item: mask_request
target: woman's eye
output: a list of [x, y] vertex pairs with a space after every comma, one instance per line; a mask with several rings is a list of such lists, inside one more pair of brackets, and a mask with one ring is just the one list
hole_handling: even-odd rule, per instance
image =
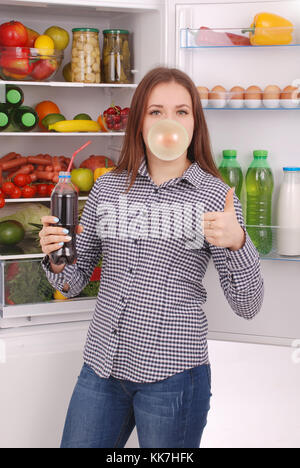
[[178, 113], [181, 115], [187, 115], [188, 114], [187, 111], [183, 110], [179, 110]]
[[161, 112], [158, 110], [154, 110], [150, 112], [150, 115], [157, 115]]

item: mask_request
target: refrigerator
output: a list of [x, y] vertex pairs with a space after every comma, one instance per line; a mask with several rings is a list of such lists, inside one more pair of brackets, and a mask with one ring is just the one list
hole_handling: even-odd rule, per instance
[[[128, 107], [137, 85], [148, 70], [162, 64], [178, 68], [188, 73], [197, 86], [212, 88], [219, 85], [228, 90], [237, 85], [246, 88], [253, 85], [263, 88], [274, 84], [282, 88], [296, 83], [300, 73], [298, 56], [300, 40], [300, 2], [291, 0], [260, 2], [237, 1], [149, 0], [145, 3], [139, 0], [0, 0], [1, 23], [14, 19], [41, 33], [54, 24], [66, 29], [72, 38], [72, 29], [82, 27], [98, 28], [100, 32], [100, 49], [103, 45], [102, 30], [119, 27], [130, 31], [132, 84], [123, 85], [66, 83], [62, 74], [63, 67], [71, 58], [71, 41], [64, 53], [64, 59], [59, 71], [52, 81], [38, 82], [14, 82], [24, 90], [25, 104], [32, 106], [44, 100], [53, 100], [64, 115], [71, 120], [78, 113], [89, 113], [94, 119], [112, 104]], [[272, 251], [260, 259], [265, 283], [265, 296], [262, 309], [254, 320], [246, 321], [235, 315], [224, 298], [214, 266], [210, 261], [204, 282], [208, 297], [204, 310], [208, 318], [209, 330], [208, 339], [216, 385], [214, 389], [217, 412], [212, 408], [211, 425], [203, 439], [203, 446], [265, 446], [299, 446], [299, 404], [298, 399], [300, 380], [298, 350], [300, 343], [300, 314], [299, 296], [300, 256], [287, 258], [278, 255], [275, 241]], [[43, 256], [39, 253], [15, 256], [4, 252], [0, 257], [1, 279], [0, 346], [0, 447], [58, 447], [69, 400], [82, 364], [82, 351], [97, 298], [78, 297], [66, 301], [52, 300], [42, 303], [8, 304], [5, 299], [5, 273], [8, 265], [14, 261], [39, 262]], [[300, 107], [291, 109], [251, 109], [211, 108], [207, 106], [204, 111], [208, 125], [215, 162], [219, 165], [223, 149], [236, 149], [244, 175], [251, 162], [253, 149], [267, 149], [275, 181], [272, 208], [273, 239], [277, 239], [276, 208], [284, 166], [298, 166], [300, 161], [298, 142]], [[0, 133], [1, 156], [11, 151], [24, 155], [41, 153], [62, 154], [68, 157], [88, 139], [93, 143], [77, 156], [77, 165], [91, 154], [105, 155], [117, 162], [125, 133], [71, 134], [43, 133], [35, 131], [26, 133]], [[201, 27], [211, 28], [217, 32], [238, 31], [249, 27], [255, 15], [263, 10], [289, 18], [295, 26], [293, 44], [289, 46], [252, 47], [199, 45], [195, 39]], [[259, 411], [261, 420], [254, 436], [255, 418], [249, 398], [256, 392], [261, 405]], [[238, 429], [239, 416], [242, 411], [252, 421], [245, 434]], [[243, 395], [236, 393], [236, 383], [243, 375], [252, 381], [243, 390]], [[289, 424], [290, 431], [272, 429], [273, 408], [279, 423]], [[135, 431], [128, 442], [127, 447], [139, 447]], [[256, 379], [264, 383], [261, 394], [257, 388]], [[0, 97], [7, 82], [0, 80]], [[30, 201], [48, 203], [50, 199]], [[287, 408], [283, 416], [278, 407]], [[237, 407], [229, 412], [229, 407], [238, 403]], [[231, 426], [228, 422], [228, 417], [235, 421]]]

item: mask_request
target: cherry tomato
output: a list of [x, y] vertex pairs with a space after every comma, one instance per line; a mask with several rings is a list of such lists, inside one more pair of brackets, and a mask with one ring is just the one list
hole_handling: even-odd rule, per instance
[[51, 194], [53, 190], [55, 187], [55, 185], [53, 184], [48, 184], [47, 191], [47, 195], [50, 196], [51, 196]]
[[6, 203], [4, 197], [2, 196], [0, 196], [0, 208], [2, 208], [5, 204]]
[[19, 187], [21, 187], [25, 186], [28, 182], [28, 175], [20, 173], [16, 175], [13, 180], [14, 180], [14, 184]]
[[1, 187], [0, 189], [0, 196], [4, 197], [4, 193]]
[[130, 109], [131, 108], [126, 107], [128, 108], [123, 108], [121, 111], [121, 116], [128, 116]]
[[22, 197], [25, 198], [33, 198], [37, 191], [36, 186], [33, 186], [27, 185], [22, 188]]
[[12, 193], [16, 186], [11, 182], [4, 182], [2, 186], [2, 189], [5, 194], [9, 194], [10, 195]]
[[113, 128], [115, 131], [120, 131], [121, 129], [121, 123], [116, 123]]
[[38, 184], [37, 186], [36, 184], [37, 190], [37, 194], [41, 197], [46, 197], [48, 194], [48, 184]]
[[117, 110], [117, 114], [120, 114], [122, 109], [120, 106], [114, 106], [114, 109]]
[[108, 108], [105, 112], [108, 114], [106, 115], [113, 115], [117, 114], [117, 112], [115, 108], [113, 107]]
[[14, 199], [19, 198], [21, 198], [21, 193], [22, 195], [21, 189], [18, 187], [14, 186], [13, 190], [10, 194], [10, 197]]

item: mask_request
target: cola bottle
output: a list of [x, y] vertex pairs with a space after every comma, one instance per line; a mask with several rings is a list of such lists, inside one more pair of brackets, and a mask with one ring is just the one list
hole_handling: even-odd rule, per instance
[[65, 172], [61, 171], [59, 174], [59, 180], [52, 192], [51, 197], [51, 215], [57, 217], [60, 221], [52, 225], [65, 228], [69, 230], [68, 235], [73, 238], [68, 242], [65, 242], [61, 248], [50, 253], [49, 256], [52, 263], [57, 265], [66, 264], [71, 265], [77, 257], [76, 246], [76, 227], [78, 224], [78, 193], [71, 181], [71, 176], [70, 172]]

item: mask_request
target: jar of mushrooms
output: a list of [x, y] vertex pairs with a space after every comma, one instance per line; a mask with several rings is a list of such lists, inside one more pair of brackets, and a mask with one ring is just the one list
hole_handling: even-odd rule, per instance
[[99, 31], [98, 29], [92, 28], [76, 28], [72, 30], [73, 35], [71, 67], [72, 73], [72, 82], [96, 83], [101, 83], [100, 60]]

